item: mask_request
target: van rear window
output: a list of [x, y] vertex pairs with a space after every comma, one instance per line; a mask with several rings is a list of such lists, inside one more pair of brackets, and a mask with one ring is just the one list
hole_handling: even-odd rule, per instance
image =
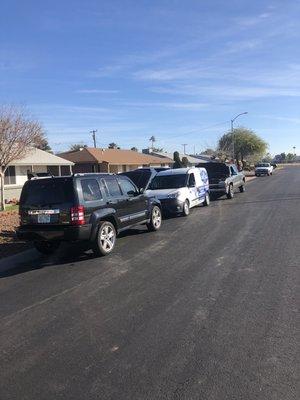
[[70, 203], [74, 203], [74, 191], [72, 179], [67, 178], [63, 179], [56, 179], [51, 178], [47, 179], [33, 180], [26, 182], [23, 188], [21, 197], [20, 201], [22, 205], [27, 206], [43, 206], [55, 204]]

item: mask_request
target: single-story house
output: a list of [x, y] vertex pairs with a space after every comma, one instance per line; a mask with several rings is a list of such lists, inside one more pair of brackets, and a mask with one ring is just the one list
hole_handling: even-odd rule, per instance
[[172, 159], [167, 157], [163, 158], [152, 155], [147, 155], [136, 151], [119, 149], [96, 148], [84, 147], [75, 151], [71, 151], [59, 154], [59, 156], [74, 163], [73, 172], [76, 173], [99, 172], [103, 172], [118, 173], [144, 167], [166, 167], [171, 166], [174, 162]]
[[29, 174], [37, 174], [48, 173], [55, 176], [71, 175], [72, 171], [73, 162], [67, 160], [42, 150], [35, 148], [31, 148], [25, 157], [11, 162], [5, 173], [4, 183], [5, 193], [5, 200], [19, 199], [23, 185], [27, 180]]
[[[163, 152], [152, 151], [152, 149], [144, 149], [142, 153], [147, 154], [162, 158], [173, 159], [173, 153]], [[179, 153], [179, 156], [182, 161], [183, 156], [184, 157], [186, 157], [190, 166], [195, 166], [201, 163], [208, 162], [198, 158], [183, 153]]]

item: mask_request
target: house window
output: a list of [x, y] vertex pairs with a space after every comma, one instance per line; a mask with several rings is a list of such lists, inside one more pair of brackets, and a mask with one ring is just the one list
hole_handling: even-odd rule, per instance
[[57, 166], [47, 166], [47, 172], [51, 175], [55, 176], [59, 176], [59, 167]]
[[66, 176], [71, 175], [71, 173], [70, 166], [61, 166], [61, 174], [62, 176]]
[[10, 166], [6, 169], [5, 173], [4, 182], [5, 185], [11, 185], [16, 184], [16, 177], [15, 166]]

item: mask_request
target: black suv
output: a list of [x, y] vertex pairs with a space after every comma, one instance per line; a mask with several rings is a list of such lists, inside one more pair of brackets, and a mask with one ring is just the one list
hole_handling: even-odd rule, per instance
[[131, 180], [125, 176], [109, 174], [96, 174], [77, 174], [67, 177], [34, 178], [26, 182], [21, 193], [20, 204], [20, 225], [17, 231], [17, 235], [20, 239], [31, 240], [39, 251], [45, 254], [50, 254], [57, 249], [61, 241], [89, 241], [93, 250], [97, 255], [107, 255], [112, 251], [115, 245], [117, 233], [140, 224], [146, 224], [150, 231], [155, 231], [160, 228], [162, 219], [160, 202], [155, 198], [141, 194]]
[[149, 167], [147, 168], [140, 168], [133, 170], [125, 172], [120, 173], [120, 175], [124, 175], [131, 179], [137, 187], [141, 190], [146, 190], [148, 187], [152, 179], [156, 176], [158, 172], [163, 171], [169, 169], [168, 167], [159, 167], [151, 168], [153, 167]]

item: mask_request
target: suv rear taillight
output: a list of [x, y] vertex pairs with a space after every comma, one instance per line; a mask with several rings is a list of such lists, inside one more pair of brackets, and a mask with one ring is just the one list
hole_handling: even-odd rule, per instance
[[72, 207], [70, 213], [71, 224], [74, 225], [83, 225], [85, 224], [84, 211], [84, 207], [82, 206], [75, 206], [77, 207]]

